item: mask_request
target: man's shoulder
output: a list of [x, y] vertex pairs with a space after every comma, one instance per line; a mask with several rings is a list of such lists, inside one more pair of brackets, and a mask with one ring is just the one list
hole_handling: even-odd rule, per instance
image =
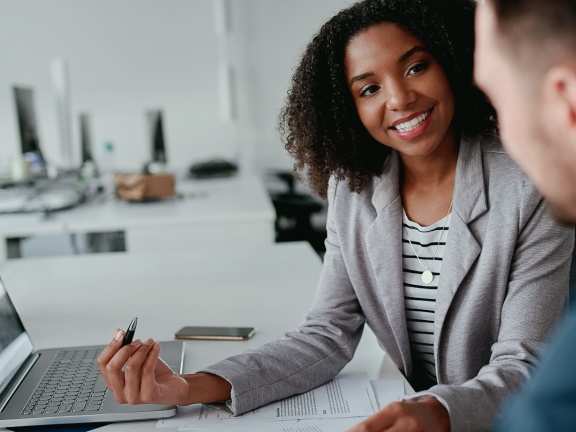
[[576, 359], [576, 303], [572, 302], [570, 311], [552, 332], [550, 336], [548, 349], [542, 353], [540, 362], [532, 377], [503, 407], [496, 425], [495, 430], [499, 432], [519, 431], [526, 432], [547, 430], [560, 431], [566, 431], [573, 430], [576, 420], [576, 370], [574, 366]]

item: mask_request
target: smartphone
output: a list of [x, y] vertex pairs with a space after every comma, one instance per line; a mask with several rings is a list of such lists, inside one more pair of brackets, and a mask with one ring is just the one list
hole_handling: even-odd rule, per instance
[[252, 337], [256, 331], [254, 327], [184, 327], [174, 334], [175, 339], [215, 340], [246, 340]]

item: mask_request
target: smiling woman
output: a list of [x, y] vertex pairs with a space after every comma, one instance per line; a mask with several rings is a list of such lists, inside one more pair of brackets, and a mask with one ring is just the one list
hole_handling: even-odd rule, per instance
[[[527, 365], [538, 344], [526, 349], [527, 341], [541, 341], [560, 311], [567, 285], [566, 276], [570, 238], [544, 213], [542, 201], [530, 183], [504, 153], [496, 136], [495, 111], [473, 83], [474, 3], [464, 0], [366, 0], [340, 12], [325, 24], [309, 44], [296, 71], [279, 124], [287, 149], [295, 160], [295, 170], [308, 180], [312, 189], [329, 201], [328, 233], [325, 274], [337, 273], [333, 266], [343, 268], [363, 314], [390, 355], [421, 396], [431, 396], [430, 405], [405, 405], [401, 414], [385, 409], [367, 423], [376, 430], [401, 424], [403, 419], [415, 420], [425, 430], [435, 423], [441, 431], [443, 408], [448, 412], [452, 431], [489, 429], [495, 406], [527, 375]], [[528, 249], [518, 249], [519, 243], [537, 239], [526, 223], [518, 229], [517, 221], [528, 217], [550, 227], [546, 242], [561, 259], [551, 274], [546, 263], [533, 261], [535, 273], [555, 278], [555, 300], [542, 300], [533, 282], [525, 281], [519, 298], [514, 299], [516, 260], [528, 262]], [[525, 303], [542, 305], [526, 333], [509, 331], [515, 326], [528, 324], [519, 314]], [[382, 317], [373, 315], [374, 302], [382, 301], [386, 324], [378, 325]], [[562, 233], [560, 242], [551, 241], [551, 233]], [[333, 286], [329, 295], [343, 294]], [[518, 360], [505, 365], [503, 358]], [[550, 307], [556, 311], [547, 317]], [[530, 211], [523, 205], [530, 201]]]
[[[484, 96], [473, 83], [473, 54], [474, 42], [473, 23], [474, 9], [473, 2], [466, 0], [411, 1], [391, 0], [358, 3], [336, 15], [324, 25], [308, 46], [294, 75], [291, 89], [280, 117], [280, 127], [287, 149], [296, 161], [295, 169], [305, 175], [316, 194], [326, 197], [329, 177], [335, 175], [340, 179], [347, 178], [351, 189], [360, 192], [380, 170], [390, 149], [387, 141], [383, 147], [382, 141], [370, 134], [367, 126], [361, 120], [356, 109], [358, 96], [348, 88], [359, 79], [366, 80], [365, 74], [379, 70], [370, 70], [370, 63], [378, 60], [383, 48], [389, 48], [398, 56], [390, 61], [407, 68], [401, 72], [411, 75], [427, 74], [428, 60], [433, 62], [435, 77], [443, 75], [439, 81], [429, 80], [445, 98], [452, 93], [456, 109], [453, 124], [458, 131], [470, 136], [497, 132], [495, 112]], [[365, 46], [357, 39], [370, 36], [360, 34], [370, 33], [377, 38], [375, 27], [382, 23], [395, 24], [396, 29], [388, 34], [388, 39], [380, 39], [380, 45]], [[345, 63], [353, 54], [367, 69], [347, 77], [351, 72]], [[361, 49], [381, 49], [376, 55], [354, 51], [354, 44]], [[370, 87], [362, 86], [366, 96], [377, 90], [376, 85]], [[406, 51], [400, 52], [405, 46], [397, 41], [414, 42]], [[414, 61], [413, 55], [426, 56], [424, 60]], [[403, 33], [409, 35], [408, 41], [401, 37]]]
[[344, 61], [346, 75], [350, 92], [362, 124], [371, 136], [379, 142], [410, 156], [427, 155], [435, 151], [437, 146], [449, 146], [455, 151], [455, 138], [453, 121], [455, 108], [454, 95], [445, 73], [433, 55], [423, 47], [424, 43], [411, 33], [394, 23], [382, 23], [371, 27], [352, 38], [346, 49]]
[[99, 358], [101, 370], [118, 402], [186, 404], [230, 399], [229, 406], [237, 415], [278, 399], [307, 391], [334, 378], [352, 358], [367, 323], [387, 353], [419, 393], [387, 407], [351, 430], [355, 431], [487, 431], [502, 400], [525, 379], [547, 333], [562, 312], [567, 294], [573, 231], [556, 225], [534, 187], [504, 152], [495, 134], [494, 111], [472, 83], [474, 7], [468, 0], [365, 0], [344, 10], [328, 21], [310, 42], [295, 73], [280, 124], [286, 147], [295, 160], [296, 169], [305, 174], [314, 192], [328, 199], [326, 256], [314, 303], [300, 326], [271, 343], [212, 365], [198, 374], [178, 376], [158, 361], [158, 349], [151, 343], [120, 348], [120, 341], [112, 341]]

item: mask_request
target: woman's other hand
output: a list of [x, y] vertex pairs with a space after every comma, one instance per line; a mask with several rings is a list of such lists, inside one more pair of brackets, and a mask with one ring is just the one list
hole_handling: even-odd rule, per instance
[[128, 345], [121, 347], [125, 332], [117, 328], [113, 334], [113, 339], [99, 356], [97, 361], [101, 372], [108, 388], [112, 391], [117, 402], [123, 404], [127, 403], [132, 405], [145, 403], [167, 405], [187, 405], [192, 403], [211, 402], [230, 398], [231, 386], [226, 380], [216, 376], [207, 374], [181, 375], [177, 374], [165, 363], [159, 357], [160, 345], [151, 339], [144, 342], [137, 340]]
[[436, 398], [430, 397], [416, 402], [414, 401], [395, 402], [388, 405], [380, 411], [361, 423], [352, 428], [348, 432], [450, 432], [450, 422], [449, 415], [446, 409]]

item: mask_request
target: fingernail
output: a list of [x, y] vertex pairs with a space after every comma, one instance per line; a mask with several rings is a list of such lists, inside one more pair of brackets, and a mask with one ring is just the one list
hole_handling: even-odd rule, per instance
[[149, 345], [153, 343], [154, 342], [152, 338], [147, 339], [144, 343], [144, 345]]
[[154, 349], [159, 350], [160, 348], [160, 347], [159, 343], [155, 342], [157, 343], [154, 343], [154, 345], [152, 349]]
[[132, 346], [137, 346], [141, 344], [141, 340], [139, 339], [136, 340], [131, 343]]
[[114, 339], [117, 341], [121, 339], [124, 335], [124, 331], [120, 330], [116, 335]]

